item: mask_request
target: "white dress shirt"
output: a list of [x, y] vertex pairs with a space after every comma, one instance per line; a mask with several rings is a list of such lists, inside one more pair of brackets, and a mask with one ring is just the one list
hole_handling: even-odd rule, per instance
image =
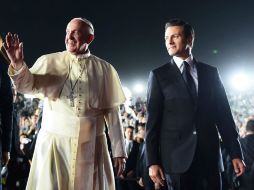
[[190, 66], [190, 73], [193, 78], [196, 88], [196, 89], [198, 93], [198, 80], [197, 69], [195, 63], [195, 62], [192, 55], [191, 55], [186, 59], [184, 60], [178, 57], [174, 56], [173, 55], [173, 59], [180, 71], [182, 74], [184, 65], [183, 62], [186, 61]]

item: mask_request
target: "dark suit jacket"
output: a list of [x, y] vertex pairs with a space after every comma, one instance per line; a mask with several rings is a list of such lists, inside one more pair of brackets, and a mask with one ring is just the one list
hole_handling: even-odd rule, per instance
[[0, 55], [0, 120], [1, 118], [0, 125], [0, 141], [1, 145], [0, 146], [0, 159], [2, 156], [2, 151], [9, 152], [10, 152], [11, 145], [11, 141], [12, 121], [13, 101], [10, 78], [9, 77], [7, 73], [7, 70], [8, 66], [4, 59], [3, 59], [1, 53]]
[[198, 100], [197, 105], [194, 105], [189, 92], [180, 71], [177, 66], [173, 61], [151, 71], [149, 78], [147, 104], [148, 118], [146, 128], [146, 139], [147, 161], [148, 166], [155, 164], [162, 165], [165, 173], [184, 173], [191, 166], [195, 152], [198, 151], [199, 155], [202, 159], [201, 167], [207, 166], [207, 169], [211, 171], [223, 171], [223, 166], [219, 142], [219, 132], [231, 158], [242, 158], [241, 150], [238, 139], [238, 133], [237, 133], [225, 91], [216, 68], [200, 62], [195, 61], [198, 75]]

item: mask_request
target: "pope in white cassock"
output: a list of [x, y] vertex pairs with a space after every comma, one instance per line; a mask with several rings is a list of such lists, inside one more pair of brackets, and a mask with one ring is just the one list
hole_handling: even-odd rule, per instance
[[65, 42], [67, 51], [59, 52], [41, 56], [29, 70], [23, 59], [23, 43], [19, 41], [18, 35], [9, 33], [6, 36], [6, 42], [4, 46], [11, 62], [8, 73], [18, 92], [34, 94], [44, 98], [42, 127], [38, 136], [34, 153], [26, 190], [115, 190], [113, 170], [109, 154], [104, 130], [106, 122], [108, 126], [115, 166], [117, 175], [121, 175], [124, 168], [126, 155], [124, 148], [123, 134], [122, 129], [119, 111], [119, 105], [126, 101], [117, 72], [109, 63], [91, 54], [88, 47], [94, 38], [94, 29], [91, 22], [83, 18], [74, 18], [67, 24]]

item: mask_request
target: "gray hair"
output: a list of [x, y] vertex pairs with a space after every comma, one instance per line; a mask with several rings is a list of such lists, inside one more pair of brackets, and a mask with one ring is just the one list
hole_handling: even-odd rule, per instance
[[88, 20], [84, 18], [80, 17], [76, 18], [73, 18], [73, 20], [77, 20], [81, 21], [88, 26], [88, 30], [90, 34], [94, 35], [94, 28], [91, 22]]

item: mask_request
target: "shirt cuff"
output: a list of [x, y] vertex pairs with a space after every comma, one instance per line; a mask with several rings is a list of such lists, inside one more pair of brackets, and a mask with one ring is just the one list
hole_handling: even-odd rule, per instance
[[9, 76], [15, 76], [19, 74], [23, 71], [26, 66], [26, 65], [24, 62], [23, 65], [19, 70], [15, 70], [13, 66], [12, 67], [11, 63], [8, 69], [8, 72]]

